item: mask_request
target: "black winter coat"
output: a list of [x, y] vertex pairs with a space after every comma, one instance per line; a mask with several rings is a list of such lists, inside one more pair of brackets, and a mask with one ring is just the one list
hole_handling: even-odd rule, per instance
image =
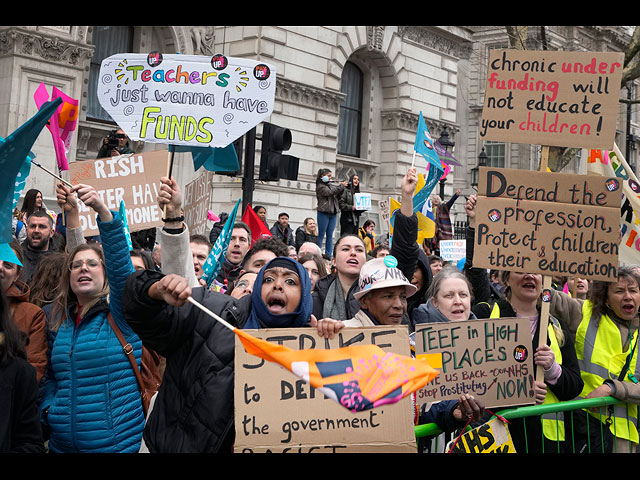
[[[122, 300], [124, 317], [147, 346], [166, 358], [166, 368], [161, 386], [144, 431], [144, 440], [151, 453], [198, 453], [231, 452], [235, 435], [234, 424], [234, 356], [235, 334], [190, 303], [178, 308], [151, 299], [147, 293], [150, 286], [163, 275], [149, 270], [132, 274], [128, 279]], [[217, 314], [231, 325], [241, 328], [246, 322], [250, 311], [251, 297], [246, 296], [239, 300], [226, 295], [199, 287], [192, 290], [192, 298]]]

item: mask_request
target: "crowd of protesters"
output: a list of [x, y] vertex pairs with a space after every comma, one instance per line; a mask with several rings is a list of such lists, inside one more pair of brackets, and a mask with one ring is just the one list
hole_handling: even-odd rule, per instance
[[[14, 213], [12, 250], [17, 262], [0, 261], [0, 368], [2, 419], [0, 423], [0, 451], [72, 453], [150, 452], [155, 453], [233, 452], [234, 437], [234, 334], [187, 301], [191, 298], [239, 329], [310, 327], [327, 337], [343, 328], [379, 325], [405, 325], [412, 334], [417, 324], [521, 316], [530, 320], [533, 346], [543, 334], [549, 341], [535, 351], [534, 361], [545, 373], [534, 382], [536, 404], [551, 404], [581, 397], [612, 396], [622, 401], [606, 414], [585, 414], [578, 423], [566, 428], [562, 419], [549, 423], [541, 416], [516, 421], [510, 427], [518, 451], [548, 451], [560, 443], [564, 452], [570, 436], [582, 441], [601, 442], [603, 451], [635, 451], [639, 439], [635, 422], [640, 395], [637, 350], [640, 272], [621, 266], [617, 283], [555, 278], [548, 332], [539, 332], [541, 276], [524, 272], [496, 272], [474, 267], [475, 195], [466, 198], [465, 207], [469, 222], [464, 269], [438, 258], [437, 242], [418, 243], [418, 221], [411, 204], [418, 178], [414, 167], [404, 175], [392, 241], [376, 239], [374, 221], [363, 220], [353, 201], [361, 186], [357, 174], [343, 182], [333, 182], [330, 169], [321, 169], [316, 176], [317, 211], [294, 230], [287, 212], [279, 211], [267, 237], [254, 239], [249, 225], [236, 221], [219, 271], [211, 283], [204, 280], [207, 259], [227, 217], [222, 214], [209, 236], [191, 234], [184, 221], [181, 189], [174, 179], [161, 178], [158, 200], [164, 223], [150, 243], [131, 235], [131, 250], [120, 213], [110, 211], [91, 185], [57, 186], [58, 217], [44, 206], [41, 192], [27, 191], [21, 210]], [[435, 403], [415, 412], [415, 423], [436, 423], [447, 432], [487, 418], [483, 404], [468, 394], [456, 400]], [[448, 202], [433, 198], [438, 239], [452, 238], [449, 211], [459, 192]], [[97, 214], [98, 237], [84, 238], [79, 219], [79, 200]], [[268, 211], [263, 205], [253, 209], [266, 225]], [[594, 438], [600, 424], [605, 426], [601, 441]], [[393, 276], [378, 275], [384, 269], [393, 269]], [[558, 443], [559, 422], [563, 434]]]

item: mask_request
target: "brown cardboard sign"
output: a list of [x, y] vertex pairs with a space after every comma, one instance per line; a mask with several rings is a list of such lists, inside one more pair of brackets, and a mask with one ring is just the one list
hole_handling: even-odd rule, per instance
[[[235, 422], [236, 436], [234, 449], [236, 453], [288, 453], [417, 452], [411, 404], [411, 400], [408, 396], [396, 403], [354, 413], [323, 395], [304, 381], [277, 364], [268, 362], [247, 353], [237, 337], [235, 352]], [[294, 349], [331, 349], [360, 344], [375, 344], [385, 351], [410, 356], [408, 330], [406, 326], [345, 328], [330, 340], [319, 337], [315, 328], [292, 328], [252, 330], [251, 334], [259, 338]]]
[[613, 148], [617, 117], [619, 110], [618, 100], [623, 68], [624, 53], [618, 52], [531, 51], [498, 49], [490, 51], [480, 136], [485, 140], [585, 148]]
[[416, 400], [419, 405], [446, 400], [457, 400], [464, 393], [472, 395], [486, 407], [510, 406], [531, 404], [535, 403], [533, 385], [534, 376], [532, 340], [528, 318], [498, 318], [453, 322], [441, 322], [416, 325], [415, 340], [416, 358], [426, 358], [431, 366], [439, 370], [440, 374], [416, 394]]
[[[121, 200], [124, 200], [129, 231], [132, 232], [162, 225], [162, 213], [157, 203], [161, 176], [166, 176], [170, 159], [168, 151], [155, 151], [142, 154], [135, 154], [92, 160], [73, 162], [69, 164], [70, 184], [85, 184], [93, 186], [108, 208], [113, 211], [119, 211]], [[80, 213], [80, 220], [85, 236], [99, 235], [96, 220], [97, 214], [79, 201]]]
[[186, 185], [184, 191], [184, 210], [185, 222], [191, 234], [205, 234], [207, 229], [208, 211], [211, 195], [211, 184], [213, 176], [213, 172], [205, 171], [201, 175], [191, 182]]
[[485, 167], [480, 169], [476, 215], [473, 267], [550, 275], [575, 276], [595, 280], [611, 281], [617, 278], [621, 194], [622, 186], [619, 179], [593, 175], [579, 175], [524, 171], [515, 169], [496, 169]]

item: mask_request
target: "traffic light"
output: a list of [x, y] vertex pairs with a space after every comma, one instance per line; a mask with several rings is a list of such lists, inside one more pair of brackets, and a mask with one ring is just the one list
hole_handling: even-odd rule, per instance
[[297, 180], [299, 162], [299, 158], [282, 153], [290, 148], [292, 139], [290, 130], [267, 122], [263, 122], [262, 139], [259, 179], [265, 181], [276, 181], [280, 179]]

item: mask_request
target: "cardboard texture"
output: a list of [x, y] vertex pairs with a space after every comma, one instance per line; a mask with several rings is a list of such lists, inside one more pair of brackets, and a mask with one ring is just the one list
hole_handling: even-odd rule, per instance
[[[235, 452], [313, 453], [398, 452], [417, 452], [413, 420], [411, 399], [407, 397], [396, 403], [354, 413], [321, 394], [297, 377], [277, 364], [268, 362], [247, 353], [236, 337], [235, 360], [235, 425], [236, 431]], [[377, 327], [345, 328], [331, 340], [321, 339], [313, 328], [250, 330], [250, 334], [274, 343], [280, 343], [292, 349], [325, 348], [336, 348], [357, 344], [375, 344], [387, 351], [410, 356], [407, 326], [392, 327]]]
[[612, 149], [615, 138], [616, 121], [619, 110], [618, 98], [623, 67], [624, 53], [620, 52], [532, 51], [495, 49], [490, 51], [487, 73], [487, 79], [480, 133], [481, 139], [518, 143], [586, 148]]
[[480, 319], [456, 322], [416, 324], [415, 343], [416, 358], [425, 357], [431, 366], [439, 370], [440, 374], [425, 387], [416, 393], [416, 400], [419, 405], [446, 400], [457, 400], [464, 393], [471, 394], [487, 408], [534, 404], [533, 382], [534, 378], [532, 342], [528, 318], [500, 318], [498, 319]]
[[185, 222], [191, 234], [203, 234], [208, 236], [208, 210], [210, 202], [212, 189], [211, 184], [214, 173], [206, 171], [185, 186], [183, 197]]
[[478, 190], [473, 267], [585, 278], [595, 280], [611, 281], [617, 279], [619, 226], [620, 222], [621, 181], [614, 177], [562, 174], [481, 167]]
[[276, 73], [274, 66], [248, 59], [230, 58], [219, 55], [214, 56], [119, 53], [106, 58], [101, 64], [97, 93], [100, 104], [132, 140], [202, 147], [225, 147], [270, 116], [275, 99]]
[[[125, 200], [128, 227], [131, 232], [162, 225], [162, 213], [157, 204], [160, 182], [160, 178], [167, 175], [170, 158], [168, 151], [156, 151], [142, 154], [136, 154], [92, 160], [73, 162], [69, 164], [69, 176], [71, 185], [83, 184], [92, 185], [110, 210], [119, 211], [120, 201]], [[97, 213], [80, 202], [80, 219], [84, 236], [99, 235], [96, 221]]]

